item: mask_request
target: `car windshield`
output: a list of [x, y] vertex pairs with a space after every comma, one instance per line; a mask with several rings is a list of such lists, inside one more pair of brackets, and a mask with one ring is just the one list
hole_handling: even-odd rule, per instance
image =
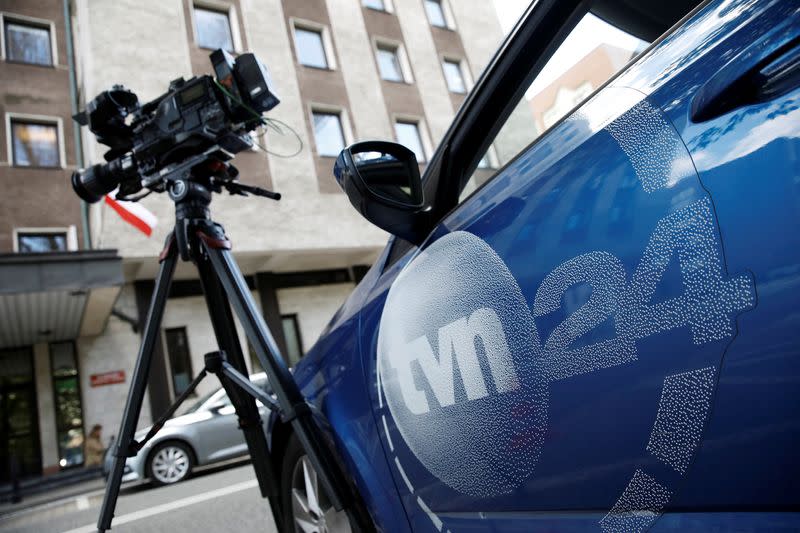
[[184, 415], [196, 412], [210, 397], [216, 393], [220, 389], [215, 389], [205, 394], [199, 398], [193, 403], [180, 413]]
[[[199, 397], [195, 402], [190, 404], [183, 410], [179, 410], [176, 416], [179, 416], [193, 413], [199, 410], [201, 406], [205, 403], [216, 393], [221, 389], [217, 388]], [[264, 389], [266, 385], [266, 378], [262, 378], [254, 379], [253, 382], [258, 388]], [[227, 395], [223, 395], [219, 400], [228, 403]]]

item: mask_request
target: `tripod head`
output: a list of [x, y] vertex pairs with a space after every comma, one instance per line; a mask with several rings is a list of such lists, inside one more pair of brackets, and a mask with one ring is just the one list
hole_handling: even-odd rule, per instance
[[228, 242], [221, 227], [211, 221], [209, 207], [213, 193], [221, 193], [224, 189], [233, 195], [245, 196], [254, 195], [279, 201], [281, 194], [260, 187], [242, 184], [237, 181], [238, 170], [230, 163], [208, 158], [202, 164], [196, 165], [189, 171], [172, 172], [162, 178], [163, 183], [162, 187], [166, 189], [170, 198], [175, 204], [176, 221], [175, 228], [175, 236], [182, 260], [190, 260], [192, 247], [191, 228], [201, 222], [205, 226], [211, 225], [219, 228], [219, 239]]

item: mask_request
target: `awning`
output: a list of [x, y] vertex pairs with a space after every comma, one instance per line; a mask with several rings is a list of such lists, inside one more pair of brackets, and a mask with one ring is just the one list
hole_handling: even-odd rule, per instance
[[82, 336], [97, 335], [101, 333], [124, 282], [121, 259], [115, 250], [94, 250], [89, 251], [30, 254], [0, 254], [0, 348], [22, 346], [38, 343], [73, 339]]

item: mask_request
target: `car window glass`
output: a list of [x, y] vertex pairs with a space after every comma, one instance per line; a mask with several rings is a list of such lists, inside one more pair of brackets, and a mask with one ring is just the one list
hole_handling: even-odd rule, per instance
[[482, 157], [481, 162], [473, 172], [461, 193], [459, 201], [463, 200], [494, 175], [497, 169], [503, 167], [534, 141], [571, 111], [645, 49], [648, 43], [622, 31], [591, 14], [586, 14], [559, 47], [539, 74], [533, 81]]
[[203, 395], [199, 398], [193, 403], [189, 404], [183, 411], [179, 410], [178, 412], [180, 415], [193, 413], [199, 410], [211, 397], [213, 395], [217, 393], [219, 389], [216, 389]]

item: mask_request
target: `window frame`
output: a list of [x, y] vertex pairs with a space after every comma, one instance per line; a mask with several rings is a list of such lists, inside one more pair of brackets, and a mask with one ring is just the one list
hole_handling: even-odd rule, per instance
[[[56, 30], [56, 26], [54, 22], [50, 20], [27, 16], [5, 11], [0, 11], [0, 39], [0, 60], [10, 63], [24, 65], [47, 68], [54, 68], [59, 66]], [[51, 64], [30, 63], [16, 60], [9, 60], [7, 56], [7, 48], [6, 25], [8, 22], [35, 27], [44, 28], [49, 31], [51, 56]]]
[[[6, 112], [5, 117], [6, 145], [8, 165], [15, 168], [44, 169], [66, 169], [66, 153], [64, 137], [63, 119], [57, 116], [41, 115], [12, 112]], [[14, 159], [13, 152], [13, 135], [12, 122], [40, 125], [56, 126], [59, 161], [57, 165], [51, 166], [19, 165]]]
[[392, 130], [395, 141], [399, 143], [399, 139], [397, 138], [396, 127], [398, 123], [415, 125], [420, 138], [420, 142], [425, 156], [425, 160], [418, 160], [417, 164], [429, 165], [432, 159], [433, 147], [430, 135], [424, 118], [418, 116], [401, 114], [392, 114]]
[[[438, 28], [443, 30], [456, 31], [455, 18], [448, 0], [423, 0], [423, 8], [425, 11], [426, 19], [431, 27]], [[431, 21], [427, 6], [429, 2], [438, 3], [441, 9], [442, 15], [445, 25], [443, 26], [435, 24]]]
[[[465, 59], [446, 55], [441, 55], [440, 60], [442, 71], [448, 91], [453, 94], [465, 95], [470, 92], [473, 85], [473, 82]], [[455, 64], [460, 72], [465, 91], [461, 92], [455, 91], [449, 86], [448, 79], [445, 68], [445, 63]]]
[[342, 131], [344, 147], [348, 146], [353, 143], [353, 135], [346, 108], [328, 104], [310, 102], [307, 107], [311, 137], [313, 140], [316, 157], [321, 158], [336, 158], [340, 154], [332, 155], [324, 155], [319, 152], [316, 133], [314, 126], [314, 113], [321, 114], [338, 115], [340, 126]]
[[214, 50], [214, 48], [210, 48], [200, 45], [199, 40], [199, 32], [196, 21], [195, 10], [199, 8], [206, 11], [212, 11], [227, 15], [232, 44], [233, 48], [232, 53], [239, 54], [243, 52], [243, 47], [236, 6], [231, 3], [208, 0], [190, 0], [190, 9], [192, 33], [195, 45], [204, 50]]
[[[329, 29], [326, 25], [304, 19], [290, 17], [290, 24], [292, 32], [292, 41], [297, 62], [302, 67], [323, 70], [333, 71], [338, 69], [332, 37]], [[300, 56], [296, 32], [299, 29], [305, 31], [312, 32], [320, 34], [323, 51], [327, 64], [326, 67], [305, 64], [301, 61]]]
[[[13, 253], [20, 253], [19, 242], [19, 236], [27, 234], [66, 234], [67, 251], [74, 251], [78, 250], [77, 228], [74, 224], [66, 227], [16, 227], [12, 229], [13, 247]], [[60, 252], [46, 252], [49, 253], [62, 253]]]
[[387, 13], [391, 14], [394, 13], [394, 6], [391, 0], [382, 0], [385, 9], [381, 9], [371, 6], [365, 4], [365, 0], [361, 0], [361, 4], [363, 8], [382, 13]]
[[[180, 393], [175, 390], [175, 373], [173, 367], [172, 359], [169, 348], [169, 343], [167, 337], [169, 331], [183, 330], [186, 343], [186, 358], [188, 365], [188, 374], [190, 378], [190, 382], [195, 377], [193, 369], [191, 350], [188, 333], [188, 326], [174, 326], [162, 328], [163, 346], [169, 373], [169, 388], [172, 394], [173, 399], [178, 397]], [[197, 395], [195, 390], [191, 395]]]
[[[397, 41], [376, 36], [373, 40], [373, 52], [378, 72], [378, 75], [381, 80], [393, 83], [397, 83], [414, 84], [414, 79], [412, 69], [409, 59], [402, 42]], [[397, 58], [401, 76], [401, 80], [392, 80], [383, 77], [378, 56], [379, 50], [389, 50], [393, 50]]]
[[[301, 356], [298, 358], [298, 362], [302, 360], [305, 357], [306, 351], [303, 344], [302, 334], [300, 326], [300, 322], [297, 313], [280, 314], [281, 326], [283, 329], [283, 322], [289, 320], [293, 321], [297, 344]], [[289, 355], [287, 350], [286, 359], [286, 364], [291, 367], [289, 359]]]

